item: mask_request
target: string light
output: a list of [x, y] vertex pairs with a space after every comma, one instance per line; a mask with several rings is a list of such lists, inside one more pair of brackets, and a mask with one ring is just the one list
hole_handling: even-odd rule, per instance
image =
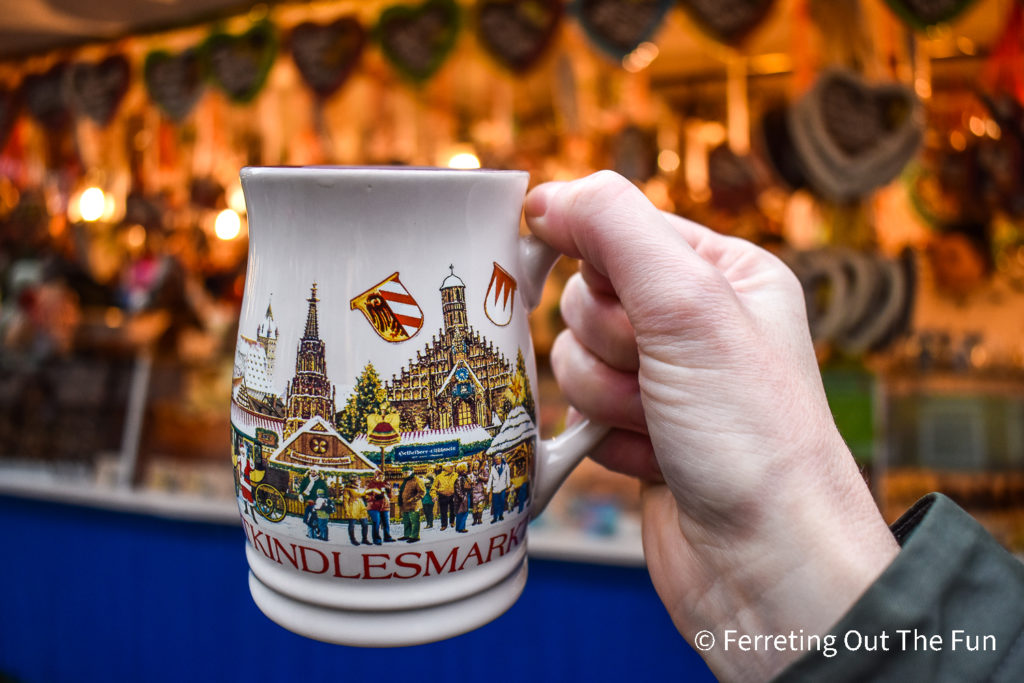
[[79, 213], [83, 221], [94, 222], [100, 219], [103, 215], [107, 207], [107, 199], [102, 190], [97, 187], [90, 187], [81, 193], [78, 204]]
[[631, 73], [637, 73], [648, 67], [658, 56], [660, 52], [658, 46], [651, 42], [643, 42], [631, 52], [623, 58], [622, 63], [624, 69]]
[[217, 215], [214, 228], [216, 236], [220, 239], [226, 241], [235, 239], [239, 234], [241, 230], [241, 221], [238, 213], [229, 208], [223, 210]]
[[141, 248], [146, 243], [146, 230], [142, 225], [134, 224], [127, 229], [125, 236], [126, 241], [129, 247], [135, 249]]
[[669, 172], [675, 171], [679, 168], [681, 161], [679, 154], [673, 150], [669, 149], [664, 149], [659, 153], [657, 161], [659, 167], [662, 171]]
[[240, 215], [246, 213], [246, 208], [243, 190], [240, 185], [237, 185], [228, 192], [227, 201], [228, 207]]
[[447, 167], [454, 169], [477, 169], [481, 167], [480, 159], [474, 154], [470, 152], [460, 152], [451, 156], [447, 163]]

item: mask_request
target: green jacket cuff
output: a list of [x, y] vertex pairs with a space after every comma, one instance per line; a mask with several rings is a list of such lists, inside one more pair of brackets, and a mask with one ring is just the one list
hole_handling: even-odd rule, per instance
[[821, 647], [807, 652], [775, 679], [782, 682], [799, 681], [1017, 681], [1024, 680], [1024, 564], [1007, 552], [976, 521], [945, 496], [933, 493], [921, 499], [890, 528], [902, 548], [893, 562], [821, 641]]

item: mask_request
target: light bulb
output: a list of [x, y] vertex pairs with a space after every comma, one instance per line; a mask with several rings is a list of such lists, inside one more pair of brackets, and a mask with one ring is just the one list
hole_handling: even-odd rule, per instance
[[81, 195], [79, 199], [79, 212], [83, 221], [92, 222], [99, 220], [106, 210], [106, 198], [102, 190], [97, 187], [88, 187]]
[[218, 238], [226, 241], [234, 239], [239, 235], [241, 227], [241, 222], [238, 213], [231, 209], [223, 209], [217, 216], [215, 222], [215, 233]]
[[461, 152], [453, 155], [448, 161], [448, 167], [454, 169], [477, 169], [481, 167], [481, 163], [475, 154], [468, 152]]

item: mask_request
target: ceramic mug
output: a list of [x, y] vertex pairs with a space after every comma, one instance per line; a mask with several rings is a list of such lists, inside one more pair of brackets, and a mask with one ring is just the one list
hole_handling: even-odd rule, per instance
[[528, 174], [516, 171], [335, 167], [252, 167], [240, 171], [250, 224], [248, 267], [234, 368], [231, 407], [232, 447], [253, 599], [267, 616], [285, 628], [319, 640], [356, 646], [401, 646], [436, 641], [476, 628], [499, 616], [514, 603], [525, 585], [527, 523], [542, 509], [568, 473], [605, 432], [601, 426], [583, 422], [553, 440], [538, 439], [535, 361], [527, 320], [557, 254], [534, 238], [518, 234]]

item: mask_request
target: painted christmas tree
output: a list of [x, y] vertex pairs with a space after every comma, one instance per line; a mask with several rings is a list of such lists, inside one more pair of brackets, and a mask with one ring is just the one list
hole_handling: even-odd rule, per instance
[[344, 438], [350, 441], [360, 434], [365, 434], [367, 430], [367, 417], [372, 414], [379, 415], [385, 415], [393, 412], [378, 374], [372, 363], [367, 363], [358, 379], [355, 389], [349, 398], [343, 410], [337, 413], [336, 418], [337, 429]]
[[533, 420], [536, 421], [536, 415], [535, 404], [530, 385], [524, 356], [521, 349], [518, 350], [516, 365], [516, 375], [520, 380], [522, 384], [522, 399], [521, 404]]

